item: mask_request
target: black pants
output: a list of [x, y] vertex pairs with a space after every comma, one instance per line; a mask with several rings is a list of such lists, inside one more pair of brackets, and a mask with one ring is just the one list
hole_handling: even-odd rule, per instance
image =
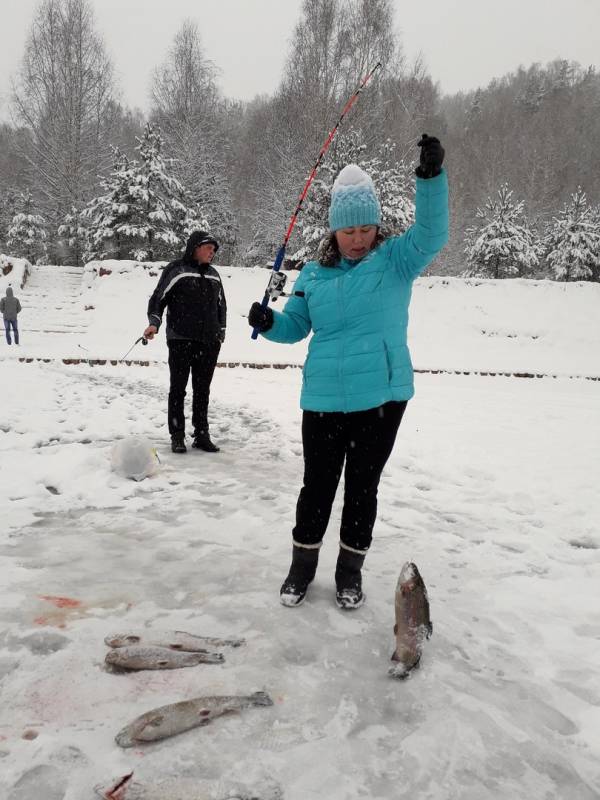
[[216, 365], [220, 347], [219, 340], [208, 344], [198, 341], [172, 339], [168, 341], [169, 352], [170, 388], [168, 400], [168, 426], [171, 437], [185, 434], [184, 402], [190, 370], [192, 374], [193, 401], [192, 406], [192, 423], [195, 432], [208, 432], [208, 423], [207, 416], [211, 383]]
[[377, 492], [382, 471], [391, 453], [407, 401], [387, 403], [377, 408], [351, 413], [325, 413], [305, 411], [303, 415], [302, 432], [305, 465], [304, 482], [298, 500], [293, 538], [298, 544], [311, 545], [320, 543], [325, 533], [345, 459], [345, 484], [340, 539], [347, 547], [365, 552], [370, 546], [377, 510]]

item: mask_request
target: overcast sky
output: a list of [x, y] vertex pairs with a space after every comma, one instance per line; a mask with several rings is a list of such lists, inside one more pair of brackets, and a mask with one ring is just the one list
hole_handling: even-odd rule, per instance
[[[411, 58], [422, 52], [431, 74], [445, 93], [485, 86], [492, 78], [536, 61], [544, 63], [558, 57], [600, 67], [600, 0], [458, 0], [453, 3], [446, 0], [394, 0], [397, 24], [406, 54]], [[221, 69], [220, 85], [227, 96], [248, 100], [260, 93], [272, 93], [278, 83], [295, 22], [299, 16], [303, 0], [92, 0], [98, 25], [114, 63], [126, 105], [147, 109], [149, 78], [154, 67], [162, 61], [183, 19], [189, 16], [198, 22], [207, 56]], [[10, 79], [20, 63], [27, 33], [40, 0], [0, 0], [1, 13], [0, 42], [0, 118], [6, 119]]]

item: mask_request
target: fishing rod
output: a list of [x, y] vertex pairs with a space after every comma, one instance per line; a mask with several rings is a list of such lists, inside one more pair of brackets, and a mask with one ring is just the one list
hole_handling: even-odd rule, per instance
[[148, 340], [143, 336], [140, 336], [134, 343], [123, 357], [119, 361], [119, 363], [122, 363], [137, 344], [141, 342], [144, 346], [148, 344]]
[[[310, 186], [314, 179], [323, 159], [329, 148], [345, 116], [350, 110], [369, 81], [377, 70], [382, 67], [381, 62], [377, 63], [362, 81], [354, 93], [346, 103], [337, 122], [330, 132], [320, 151], [315, 163], [304, 186], [295, 209], [292, 215], [281, 246], [278, 251], [274, 262], [270, 279], [261, 303], [262, 308], [267, 308], [270, 299], [275, 300], [284, 293], [284, 288], [287, 278], [280, 268], [283, 262], [285, 251]], [[256, 340], [260, 329], [254, 328], [251, 335], [252, 339]]]

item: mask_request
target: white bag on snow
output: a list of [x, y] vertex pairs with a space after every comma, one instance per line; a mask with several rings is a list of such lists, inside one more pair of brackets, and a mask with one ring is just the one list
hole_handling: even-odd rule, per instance
[[158, 468], [159, 462], [157, 452], [148, 439], [142, 436], [129, 436], [114, 443], [111, 454], [112, 469], [123, 477], [139, 481], [154, 474]]

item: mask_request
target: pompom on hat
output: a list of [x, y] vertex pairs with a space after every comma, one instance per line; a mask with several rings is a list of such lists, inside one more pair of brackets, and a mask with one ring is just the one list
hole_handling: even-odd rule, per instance
[[380, 225], [381, 221], [381, 209], [372, 179], [357, 164], [349, 164], [342, 169], [335, 180], [332, 188], [329, 212], [329, 224], [331, 231], [357, 226]]

